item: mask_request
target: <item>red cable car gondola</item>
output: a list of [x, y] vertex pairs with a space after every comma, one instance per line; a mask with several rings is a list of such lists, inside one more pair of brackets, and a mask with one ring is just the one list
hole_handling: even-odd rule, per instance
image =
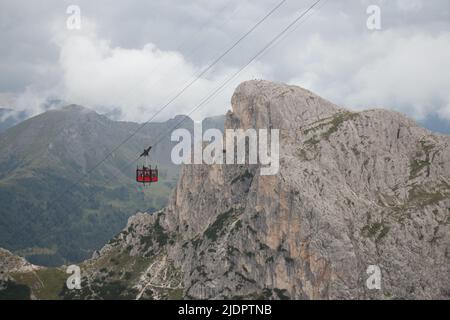
[[151, 145], [148, 149], [144, 149], [144, 151], [140, 156], [139, 158], [144, 157], [145, 159], [145, 163], [142, 167], [142, 168], [137, 167], [136, 170], [136, 181], [140, 183], [146, 184], [147, 183], [156, 183], [158, 180], [158, 171], [157, 167], [153, 169], [148, 164], [149, 151], [152, 149]]

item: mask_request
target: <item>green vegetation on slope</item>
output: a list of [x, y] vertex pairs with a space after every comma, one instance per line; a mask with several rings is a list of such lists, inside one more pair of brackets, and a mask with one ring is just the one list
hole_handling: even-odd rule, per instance
[[61, 299], [60, 295], [65, 285], [67, 279], [69, 275], [65, 273], [62, 268], [50, 268], [46, 269], [42, 269], [28, 272], [20, 272], [9, 274], [15, 281], [17, 286], [22, 288], [26, 287], [37, 299], [44, 300], [56, 300]]
[[138, 189], [134, 183], [120, 183], [118, 188], [112, 185], [96, 186], [88, 185], [71, 187], [70, 194], [59, 201], [53, 202], [49, 207], [46, 203], [48, 199], [54, 199], [58, 193], [72, 183], [70, 180], [59, 178], [52, 174], [37, 174], [26, 179], [17, 180], [13, 183], [0, 183], [0, 203], [2, 203], [0, 227], [0, 243], [5, 247], [19, 253], [32, 263], [40, 265], [57, 266], [67, 263], [82, 261], [91, 255], [93, 250], [102, 247], [110, 238], [124, 227], [129, 216], [138, 211], [155, 211], [165, 206], [171, 191], [176, 182], [176, 177], [170, 177], [168, 181], [163, 178], [160, 183]]

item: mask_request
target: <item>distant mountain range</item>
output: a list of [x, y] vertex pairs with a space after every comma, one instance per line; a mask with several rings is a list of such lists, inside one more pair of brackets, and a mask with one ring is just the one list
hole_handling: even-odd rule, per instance
[[10, 109], [4, 108], [0, 108], [0, 133], [20, 122], [26, 119], [27, 116], [26, 116], [25, 112], [16, 112]]
[[[43, 265], [59, 265], [63, 263], [80, 261], [91, 255], [93, 250], [100, 247], [125, 226], [127, 219], [137, 211], [153, 211], [164, 207], [178, 177], [179, 168], [170, 162], [172, 144], [169, 130], [185, 119], [181, 126], [191, 131], [193, 127], [193, 121], [185, 116], [178, 116], [165, 122], [149, 123], [78, 184], [71, 185], [85, 174], [121, 142], [137, 130], [140, 124], [128, 122], [114, 121], [91, 110], [77, 105], [70, 105], [63, 108], [46, 112], [22, 122], [0, 134], [0, 246], [26, 257], [30, 262]], [[142, 188], [134, 180], [136, 164], [132, 162], [145, 147], [153, 143], [160, 135], [164, 139], [151, 151], [151, 162], [160, 168], [160, 183]], [[223, 116], [205, 120], [223, 127]]]

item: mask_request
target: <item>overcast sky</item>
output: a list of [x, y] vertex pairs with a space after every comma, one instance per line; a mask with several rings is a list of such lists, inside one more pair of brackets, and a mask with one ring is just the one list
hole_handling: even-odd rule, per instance
[[[134, 0], [122, 1], [0, 0], [0, 106], [27, 111], [30, 115], [38, 113], [56, 99], [83, 105], [123, 120], [144, 121], [148, 119], [197, 75], [277, 4], [281, 0]], [[450, 4], [448, 0], [323, 0], [298, 26], [269, 51], [251, 64], [217, 96], [192, 115], [197, 119], [210, 115], [224, 114], [229, 108], [232, 92], [239, 82], [250, 79], [266, 79], [300, 85], [340, 105], [355, 109], [382, 107], [401, 111], [419, 120], [429, 117], [441, 122], [450, 120]], [[315, 1], [311, 0], [288, 0], [281, 7], [211, 70], [168, 107], [162, 117], [188, 113], [225, 80], [236, 71], [297, 16]], [[78, 5], [81, 10], [81, 30], [69, 30], [66, 26], [68, 5]], [[378, 5], [381, 10], [381, 30], [368, 30], [366, 23], [369, 16], [366, 11], [369, 5]]]

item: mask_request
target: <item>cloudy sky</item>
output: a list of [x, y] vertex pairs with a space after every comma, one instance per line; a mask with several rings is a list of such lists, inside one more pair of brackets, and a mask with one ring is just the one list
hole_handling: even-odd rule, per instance
[[[119, 119], [143, 122], [150, 117], [282, 0], [134, 0], [122, 1], [0, 0], [0, 106], [26, 111], [30, 115], [39, 113], [56, 101], [81, 104]], [[226, 112], [233, 91], [239, 82], [250, 79], [266, 79], [300, 85], [340, 105], [355, 109], [382, 107], [401, 111], [419, 120], [446, 127], [450, 120], [450, 4], [448, 0], [324, 0], [274, 46], [247, 67], [216, 96], [192, 115], [196, 119]], [[182, 113], [187, 114], [220, 85], [244, 65], [275, 36], [315, 0], [287, 0], [280, 8], [209, 71], [165, 109], [159, 118], [165, 118]], [[381, 11], [381, 30], [368, 30], [367, 25], [367, 7], [377, 4]], [[68, 8], [71, 4], [81, 8], [81, 29], [67, 29]]]

